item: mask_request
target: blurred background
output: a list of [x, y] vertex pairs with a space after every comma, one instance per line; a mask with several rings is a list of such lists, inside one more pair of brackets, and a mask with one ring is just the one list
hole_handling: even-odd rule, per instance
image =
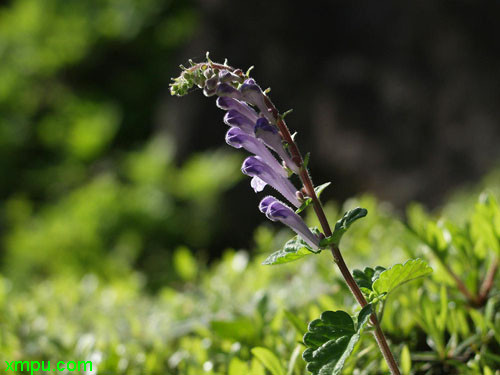
[[500, 156], [500, 88], [499, 1], [434, 1], [374, 3], [370, 1], [297, 3], [286, 1], [255, 1], [251, 3], [223, 0], [177, 1], [153, 0], [22, 0], [1, 2], [0, 11], [0, 138], [1, 244], [0, 261], [2, 273], [20, 284], [57, 273], [86, 274], [89, 269], [107, 279], [137, 270], [147, 273], [147, 283], [153, 290], [172, 281], [171, 252], [183, 245], [198, 252], [200, 259], [216, 259], [226, 247], [251, 247], [253, 229], [265, 219], [255, 207], [259, 199], [238, 170], [245, 155], [224, 145], [223, 113], [198, 91], [184, 98], [169, 97], [169, 79], [179, 74], [178, 65], [190, 59], [201, 61], [208, 50], [215, 61], [228, 58], [231, 65], [245, 69], [255, 64], [253, 75], [262, 87], [272, 87], [271, 96], [280, 111], [295, 109], [288, 119], [303, 152], [311, 151], [311, 171], [316, 183], [334, 182], [324, 197], [341, 202], [351, 196], [368, 191], [400, 210], [415, 199], [431, 208], [439, 206], [451, 190], [465, 183], [472, 183], [496, 166]]

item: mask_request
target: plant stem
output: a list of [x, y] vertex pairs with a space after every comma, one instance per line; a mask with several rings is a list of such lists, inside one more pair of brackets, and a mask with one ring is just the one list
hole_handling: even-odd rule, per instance
[[[276, 124], [280, 131], [283, 138], [288, 144], [292, 160], [300, 167], [299, 176], [304, 186], [305, 192], [312, 200], [314, 209], [326, 237], [331, 236], [332, 232], [320, 201], [317, 196], [311, 179], [307, 169], [304, 166], [302, 157], [295, 142], [292, 138], [288, 128], [286, 124], [269, 98], [266, 95], [266, 104], [276, 121]], [[367, 301], [355, 281], [346, 264], [338, 247], [332, 244], [331, 249], [333, 257], [343, 276], [349, 288], [355, 297], [358, 303], [363, 307], [367, 305]], [[374, 333], [377, 343], [387, 363], [390, 370], [393, 375], [400, 375], [400, 371], [381, 328], [375, 313], [372, 313], [370, 320], [375, 328]]]
[[489, 268], [482, 284], [479, 292], [478, 301], [481, 306], [485, 304], [487, 300], [488, 295], [494, 284], [494, 279], [499, 267], [499, 259], [497, 256], [493, 261]]

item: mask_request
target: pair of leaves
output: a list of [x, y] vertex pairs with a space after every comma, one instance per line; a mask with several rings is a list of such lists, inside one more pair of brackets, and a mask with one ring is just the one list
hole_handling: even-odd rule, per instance
[[[320, 242], [320, 250], [318, 251], [313, 249], [298, 235], [286, 242], [283, 248], [271, 254], [263, 263], [266, 265], [273, 265], [285, 263], [297, 260], [305, 256], [312, 254], [317, 254], [321, 252], [321, 250], [332, 244], [338, 245], [343, 235], [355, 221], [367, 215], [367, 210], [363, 208], [356, 208], [345, 213], [343, 217], [336, 223], [332, 236], [324, 239]], [[317, 228], [311, 228], [311, 231], [317, 235], [321, 234]]]
[[304, 344], [308, 347], [303, 354], [303, 358], [307, 363], [306, 369], [315, 375], [336, 375], [340, 373], [347, 359], [352, 352], [357, 342], [359, 341], [362, 330], [368, 321], [372, 312], [372, 306], [369, 304], [359, 312], [356, 326], [350, 315], [343, 311], [326, 311], [322, 313], [320, 318], [313, 321], [309, 324], [308, 331], [304, 336]]
[[414, 279], [428, 275], [433, 272], [432, 268], [422, 259], [407, 260], [404, 264], [397, 264], [386, 270], [382, 267], [377, 267], [374, 269], [367, 267], [364, 271], [358, 270], [353, 270], [353, 275], [356, 282], [368, 299], [372, 301], [383, 299], [391, 292], [399, 286]]

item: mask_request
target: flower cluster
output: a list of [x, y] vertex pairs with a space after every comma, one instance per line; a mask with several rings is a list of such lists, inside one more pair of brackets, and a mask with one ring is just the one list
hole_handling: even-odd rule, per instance
[[[203, 89], [203, 93], [207, 96], [217, 96], [217, 106], [226, 111], [223, 122], [230, 127], [226, 135], [226, 141], [231, 147], [242, 148], [253, 155], [244, 160], [241, 170], [244, 174], [252, 177], [251, 184], [256, 193], [262, 191], [267, 184], [280, 193], [289, 203], [299, 209], [302, 203], [302, 196], [288, 178], [290, 172], [299, 173], [299, 168], [289, 155], [283, 144], [282, 139], [276, 125], [276, 120], [268, 108], [266, 95], [253, 79], [242, 73], [223, 66], [215, 66], [209, 62], [196, 65], [184, 72], [171, 86], [172, 95], [184, 95], [194, 84]], [[284, 203], [271, 196], [267, 196], [260, 203], [259, 208], [271, 221], [279, 221], [288, 226], [302, 237], [304, 241], [314, 249], [318, 249], [320, 240], [318, 236], [313, 234], [298, 214], [291, 208]]]

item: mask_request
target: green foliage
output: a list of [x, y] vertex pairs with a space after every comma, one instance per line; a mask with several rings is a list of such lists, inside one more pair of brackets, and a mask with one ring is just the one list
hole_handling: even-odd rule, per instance
[[356, 325], [348, 314], [343, 311], [326, 311], [322, 313], [320, 319], [313, 320], [309, 325], [308, 331], [304, 336], [304, 344], [309, 348], [304, 351], [303, 356], [304, 360], [308, 363], [306, 369], [314, 375], [335, 375], [340, 374], [345, 362], [352, 352], [360, 337], [361, 331], [369, 319], [372, 312], [372, 305], [367, 305], [359, 312]]
[[[197, 16], [190, 2], [171, 4], [162, 0], [94, 0], [76, 1], [54, 0], [22, 0], [0, 5], [0, 113], [0, 179], [2, 235], [1, 270], [18, 285], [62, 273], [82, 276], [90, 270], [105, 278], [121, 277], [136, 269], [149, 274], [148, 283], [155, 288], [174, 278], [171, 252], [179, 246], [199, 247], [210, 245], [211, 238], [221, 230], [216, 223], [206, 224], [224, 190], [233, 185], [239, 177], [236, 169], [240, 159], [231, 155], [211, 152], [192, 157], [184, 163], [174, 160], [175, 148], [163, 131], [159, 132], [152, 116], [168, 79], [169, 56], [193, 33]], [[210, 204], [196, 200], [200, 195], [192, 186], [200, 186], [206, 193], [201, 199], [209, 200]], [[205, 170], [208, 162], [215, 163], [214, 174]], [[194, 224], [194, 234], [184, 229], [188, 221]], [[136, 54], [148, 57], [136, 59]]]
[[[227, 250], [221, 259], [206, 267], [190, 247], [176, 247], [170, 284], [164, 284], [153, 296], [145, 288], [146, 275], [121, 269], [119, 278], [93, 274], [57, 273], [26, 288], [3, 271], [0, 279], [0, 354], [9, 359], [93, 359], [99, 372], [113, 371], [120, 374], [140, 372], [191, 375], [203, 373], [226, 375], [241, 371], [253, 375], [273, 374], [251, 351], [255, 348], [265, 348], [273, 354], [277, 371], [289, 375], [305, 375], [309, 373], [300, 354], [305, 348], [297, 343], [307, 331], [305, 323], [315, 319], [324, 311], [342, 307], [351, 314], [357, 304], [343, 284], [327, 252], [283, 267], [263, 267], [261, 263], [270, 251], [289, 234], [286, 230], [274, 231], [264, 226], [255, 231], [255, 247], [251, 252]], [[370, 215], [356, 226], [356, 234], [346, 233], [342, 240], [342, 248], [349, 264], [381, 264], [387, 267], [408, 257], [406, 246], [436, 269], [421, 282], [414, 281], [392, 291], [379, 317], [386, 334], [404, 373], [437, 375], [443, 373], [472, 375], [495, 372], [499, 367], [498, 350], [500, 346], [500, 307], [498, 274], [486, 303], [479, 307], [471, 306], [424, 243], [394, 217], [385, 204], [379, 204], [369, 196], [351, 200], [339, 209], [327, 204], [327, 214], [333, 217], [358, 205], [369, 207]], [[379, 374], [384, 371], [383, 362], [371, 334], [363, 334], [343, 364], [343, 373]], [[354, 272], [357, 282], [368, 288], [384, 271], [383, 266]], [[134, 176], [147, 176], [148, 183], [163, 181], [152, 167], [158, 160], [142, 155], [150, 167], [140, 170], [134, 167]], [[21, 199], [12, 203], [13, 220], [21, 222], [32, 215]], [[447, 261], [462, 277], [462, 259], [457, 249], [451, 246]], [[480, 264], [481, 282], [496, 253], [492, 250]], [[109, 257], [108, 264], [118, 268], [122, 261], [117, 257]], [[357, 327], [349, 316], [351, 329], [343, 332], [349, 337]], [[131, 246], [133, 236], [121, 242]], [[469, 272], [473, 258], [466, 260]], [[29, 273], [24, 273], [26, 280], [33, 280]], [[348, 343], [342, 354], [351, 349]], [[21, 267], [20, 261], [10, 266]]]
[[284, 375], [285, 371], [280, 362], [278, 358], [268, 349], [260, 347], [256, 347], [251, 350], [253, 355], [257, 358], [272, 375]]
[[426, 262], [421, 259], [416, 259], [414, 260], [409, 260], [403, 264], [397, 264], [391, 267], [391, 268], [380, 273], [379, 277], [373, 282], [373, 291], [379, 295], [385, 295], [391, 293], [394, 289], [403, 284], [414, 279], [428, 275], [433, 272]]
[[[309, 246], [298, 234], [284, 244], [283, 248], [269, 255], [263, 263], [265, 265], [275, 265], [289, 262], [297, 260], [311, 254], [316, 254], [320, 251], [316, 251]], [[318, 232], [317, 228], [311, 228], [312, 232], [317, 234]]]

